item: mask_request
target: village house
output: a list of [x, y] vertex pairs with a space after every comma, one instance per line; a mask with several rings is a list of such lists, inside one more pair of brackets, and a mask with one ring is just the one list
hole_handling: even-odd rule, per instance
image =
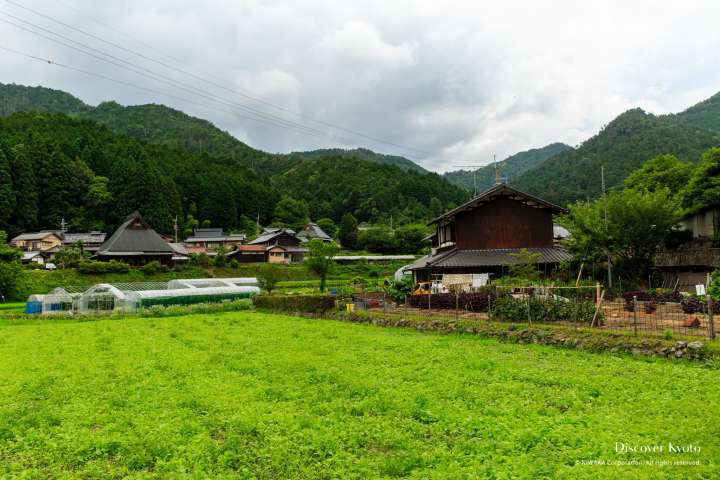
[[663, 286], [677, 290], [695, 293], [697, 285], [708, 286], [711, 274], [715, 269], [720, 268], [720, 248], [716, 248], [717, 234], [720, 228], [720, 205], [714, 205], [703, 209], [681, 219], [680, 224], [681, 228], [688, 233], [689, 239], [674, 250], [665, 250], [658, 253], [654, 259], [654, 265], [663, 274]]
[[[302, 240], [296, 236], [295, 232], [291, 229], [285, 228], [267, 228], [255, 239], [249, 242], [247, 246], [261, 246], [264, 250], [263, 261], [271, 263], [296, 263], [301, 262], [308, 251], [306, 247], [301, 246]], [[236, 258], [246, 254], [246, 251], [239, 250], [237, 254], [231, 258]]]
[[85, 251], [92, 253], [96, 252], [105, 239], [106, 234], [102, 232], [96, 231], [85, 233], [70, 233], [59, 230], [44, 230], [36, 233], [24, 233], [13, 238], [10, 243], [23, 251], [22, 262], [27, 263], [32, 262], [42, 264], [46, 263], [53, 258], [54, 254], [64, 248], [76, 245], [80, 243]]
[[54, 249], [61, 247], [63, 243], [62, 233], [50, 231], [45, 232], [29, 233], [24, 233], [15, 237], [10, 241], [11, 245], [25, 252], [48, 252]]
[[126, 218], [122, 225], [99, 248], [95, 256], [96, 259], [103, 261], [117, 260], [133, 266], [143, 265], [156, 260], [165, 265], [172, 265], [173, 257], [177, 255], [176, 251], [144, 221], [137, 211]]
[[445, 275], [461, 275], [472, 279], [474, 286], [476, 281], [484, 281], [491, 276], [499, 276], [506, 272], [508, 265], [522, 263], [516, 255], [524, 249], [539, 256], [539, 266], [545, 270], [563, 261], [570, 260], [571, 256], [556, 244], [555, 238], [560, 234], [553, 224], [553, 214], [566, 213], [565, 209], [546, 201], [518, 190], [504, 183], [499, 183], [466, 203], [441, 215], [428, 223], [436, 229], [429, 238], [432, 243], [432, 252], [406, 267], [405, 271], [412, 272], [416, 284], [422, 282], [441, 281]]
[[184, 245], [188, 253], [202, 253], [215, 254], [215, 250], [220, 247], [231, 250], [245, 241], [246, 237], [244, 234], [225, 234], [222, 228], [195, 228], [192, 235], [184, 241]]

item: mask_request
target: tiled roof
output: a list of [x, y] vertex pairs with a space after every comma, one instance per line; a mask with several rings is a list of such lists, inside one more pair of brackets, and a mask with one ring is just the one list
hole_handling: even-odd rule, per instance
[[[519, 253], [522, 249], [499, 249], [477, 250], [460, 250], [455, 249], [433, 256], [425, 256], [408, 266], [404, 270], [415, 270], [429, 268], [452, 268], [497, 266], [522, 263], [522, 261], [511, 255]], [[542, 264], [551, 263], [557, 263], [572, 259], [571, 255], [557, 247], [548, 247], [544, 248], [527, 248], [530, 253], [539, 253], [541, 257], [538, 263]]]
[[32, 232], [34, 233], [24, 233], [17, 236], [12, 239], [11, 242], [26, 240], [41, 240], [51, 235], [53, 235], [59, 238], [63, 238], [55, 232], [36, 232], [38, 233]]
[[265, 229], [268, 230], [273, 230], [265, 232], [253, 240], [247, 243], [251, 245], [263, 244], [268, 242], [280, 235], [285, 234], [292, 236], [296, 236], [295, 235], [294, 231], [290, 229], [279, 228], [277, 229]]
[[550, 209], [555, 213], [566, 213], [567, 210], [544, 200], [516, 189], [504, 183], [495, 186], [483, 192], [469, 201], [453, 209], [430, 221], [428, 225], [433, 224], [441, 220], [452, 217], [466, 210], [472, 210], [498, 197], [502, 197], [509, 198], [523, 202], [534, 207]]
[[318, 238], [325, 241], [332, 241], [332, 238], [325, 232], [315, 223], [308, 223], [297, 235], [298, 238], [307, 238], [308, 240], [314, 238]]
[[64, 236], [64, 240], [63, 240], [65, 244], [71, 244], [80, 241], [84, 244], [90, 243], [94, 243], [101, 244], [105, 241], [106, 237], [106, 233], [102, 232], [90, 232], [86, 233], [65, 233]]

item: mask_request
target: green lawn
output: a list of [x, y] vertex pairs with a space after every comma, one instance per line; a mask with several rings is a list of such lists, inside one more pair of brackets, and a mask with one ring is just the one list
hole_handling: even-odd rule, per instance
[[[466, 335], [446, 335], [248, 312], [144, 320], [137, 318], [82, 322], [66, 321], [0, 327], [0, 477], [133, 477], [348, 478], [401, 477], [426, 478], [713, 478], [720, 462], [720, 371], [708, 366], [591, 354], [549, 347], [508, 344]], [[699, 453], [618, 454], [614, 450], [615, 442], [637, 445], [697, 445]], [[701, 466], [657, 466], [575, 465], [580, 460], [632, 461], [699, 461]]]

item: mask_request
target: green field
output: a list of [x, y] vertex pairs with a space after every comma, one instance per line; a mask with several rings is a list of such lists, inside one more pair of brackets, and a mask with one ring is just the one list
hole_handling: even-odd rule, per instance
[[[714, 478], [720, 459], [720, 371], [708, 365], [644, 360], [536, 346], [506, 344], [467, 335], [447, 335], [249, 312], [167, 318], [127, 318], [80, 322], [68, 320], [0, 327], [0, 477], [153, 478], [366, 478], [387, 477], [442, 478]], [[615, 452], [615, 441], [635, 445], [697, 445], [699, 453], [620, 454]], [[698, 461], [700, 466], [624, 465], [577, 465], [581, 460], [628, 461]]]

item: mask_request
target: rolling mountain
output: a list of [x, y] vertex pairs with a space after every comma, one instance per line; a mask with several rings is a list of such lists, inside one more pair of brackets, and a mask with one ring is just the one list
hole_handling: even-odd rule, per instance
[[677, 114], [665, 116], [667, 119], [692, 125], [709, 130], [716, 131], [720, 131], [720, 92], [711, 97]]
[[12, 84], [0, 84], [0, 115], [7, 116], [15, 112], [32, 111], [61, 113], [93, 120], [119, 133], [147, 142], [182, 148], [192, 152], [228, 157], [240, 161], [247, 166], [261, 165], [270, 162], [270, 155], [250, 147], [208, 121], [190, 116], [180, 111], [161, 105], [152, 104], [125, 107], [115, 102], [104, 102], [95, 107], [86, 104], [79, 99], [66, 92], [42, 87], [30, 87]]
[[190, 116], [181, 111], [157, 104], [123, 106], [113, 101], [104, 102], [95, 107], [86, 104], [69, 93], [43, 87], [29, 87], [20, 85], [0, 83], [0, 116], [7, 116], [15, 112], [34, 111], [61, 113], [93, 120], [119, 133], [148, 142], [186, 149], [190, 151], [235, 159], [250, 167], [258, 167], [270, 173], [277, 173], [290, 166], [298, 159], [315, 159], [327, 156], [354, 158], [382, 164], [396, 165], [405, 170], [428, 171], [405, 157], [377, 153], [365, 148], [349, 149], [324, 149], [302, 152], [294, 152], [288, 155], [272, 155], [250, 147], [206, 120]]
[[320, 215], [339, 221], [342, 213], [350, 212], [361, 221], [385, 220], [389, 211], [395, 213], [395, 221], [422, 221], [465, 199], [466, 193], [436, 174], [425, 171], [402, 157], [386, 156], [362, 149], [342, 152], [308, 152], [303, 156], [271, 155], [248, 146], [207, 122], [161, 105], [124, 107], [112, 101], [93, 107], [62, 91], [0, 84], [0, 230], [18, 231], [57, 228], [63, 217], [75, 229], [112, 229], [128, 212], [138, 209], [159, 232], [171, 233], [176, 215], [182, 228], [197, 220], [228, 229], [247, 229], [258, 216], [264, 225], [278, 220], [278, 204], [282, 203], [286, 215], [289, 197], [299, 212], [309, 212], [314, 220]]
[[[499, 162], [498, 167], [502, 177], [511, 182], [524, 173], [536, 167], [549, 158], [555, 155], [573, 149], [564, 143], [553, 143], [541, 148], [533, 149], [517, 153]], [[480, 168], [475, 172], [467, 170], [462, 170], [447, 172], [442, 176], [452, 183], [473, 192], [475, 180], [479, 192], [492, 187], [495, 182], [495, 166], [491, 164]]]
[[596, 135], [583, 143], [579, 148], [563, 152], [551, 157], [537, 167], [526, 172], [511, 183], [518, 188], [560, 204], [588, 198], [595, 198], [601, 194], [601, 166], [604, 167], [607, 188], [621, 185], [624, 179], [645, 161], [660, 154], [673, 154], [683, 161], [696, 162], [703, 151], [711, 147], [720, 145], [720, 133], [704, 129], [669, 118], [655, 116], [634, 108], [618, 116]]

